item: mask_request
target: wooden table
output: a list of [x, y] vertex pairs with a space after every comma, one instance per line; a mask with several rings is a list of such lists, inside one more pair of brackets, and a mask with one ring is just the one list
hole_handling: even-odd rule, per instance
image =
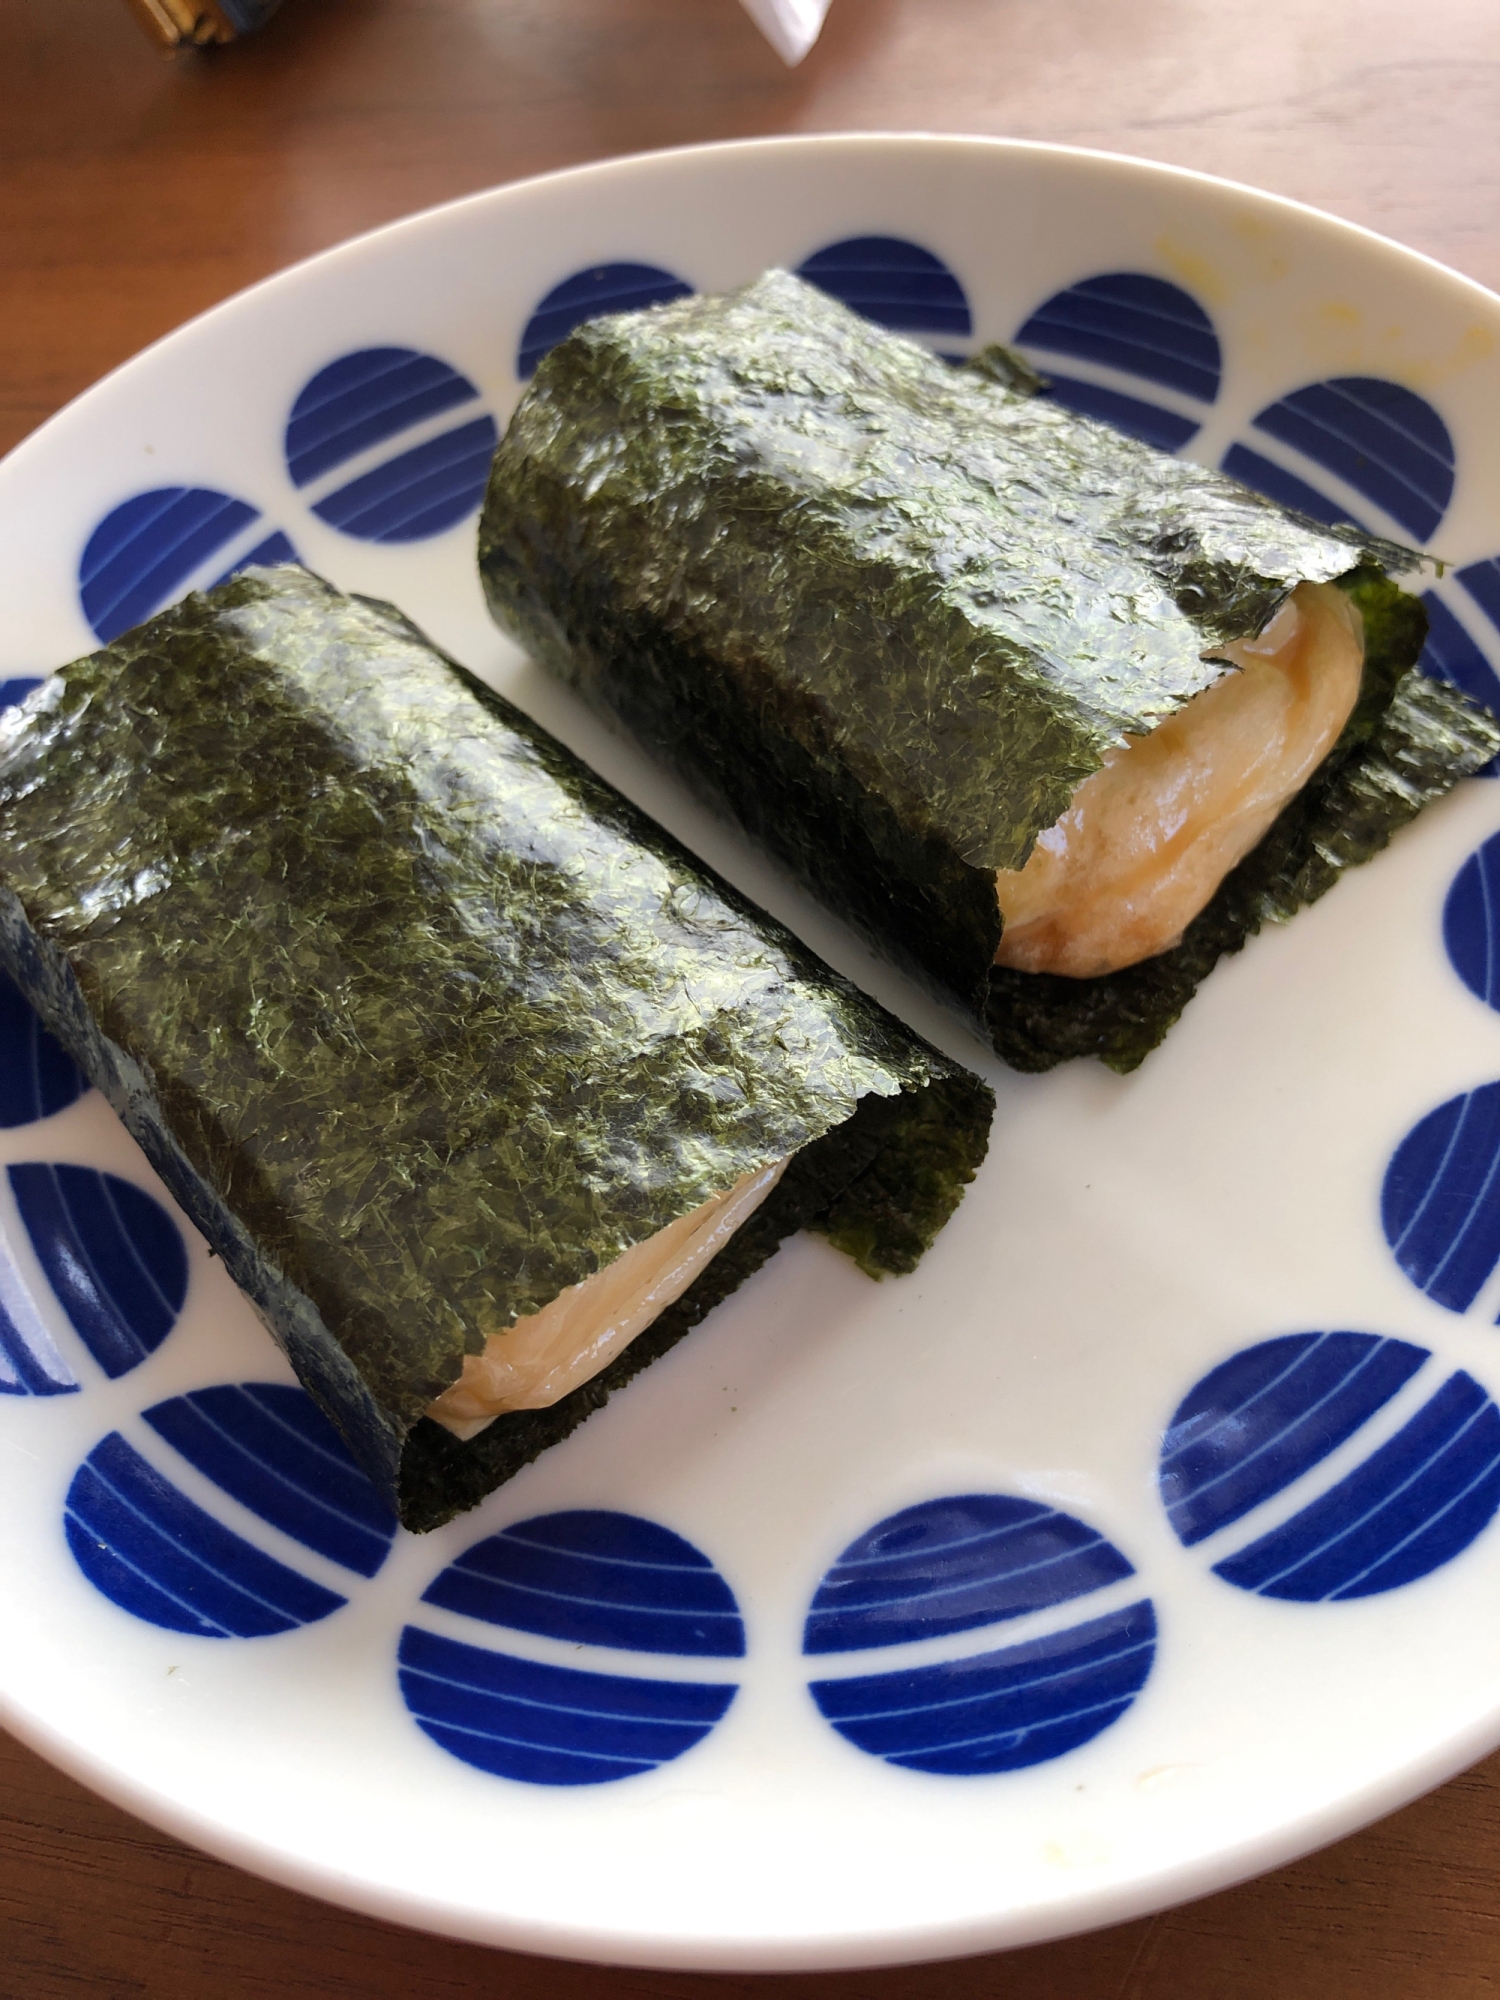
[[[1500, 32], [1493, 0], [835, 0], [824, 39], [799, 71], [786, 72], [731, 0], [294, 0], [263, 35], [231, 49], [168, 61], [153, 54], [119, 0], [2, 0], [0, 26], [0, 450], [149, 340], [261, 275], [389, 218], [490, 184], [617, 152], [761, 133], [880, 127], [1002, 133], [1126, 151], [1254, 182], [1384, 231], [1500, 289]], [[1478, 2000], [1500, 1988], [1500, 1755], [1377, 1827], [1271, 1877], [1176, 1911], [1083, 1939], [947, 1966], [801, 1978], [714, 1978], [566, 1966], [429, 1938], [330, 1909], [206, 1859], [96, 1800], [16, 1744], [0, 1737], [0, 2000], [143, 1996], [151, 2000], [294, 2000], [303, 1995], [682, 2000], [759, 1993], [781, 2000], [1198, 2000]]]

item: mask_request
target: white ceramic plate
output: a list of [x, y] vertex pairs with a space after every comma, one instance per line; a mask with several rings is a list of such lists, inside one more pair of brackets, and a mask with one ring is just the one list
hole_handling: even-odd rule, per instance
[[[275, 279], [180, 331], [68, 408], [0, 468], [1, 669], [32, 676], [262, 548], [290, 546], [339, 584], [392, 598], [911, 1022], [995, 1078], [1001, 1107], [987, 1167], [918, 1274], [875, 1287], [825, 1245], [800, 1238], [664, 1362], [475, 1513], [427, 1539], [390, 1534], [318, 1436], [276, 1353], [98, 1097], [78, 1091], [14, 1009], [1, 1044], [0, 1553], [4, 1716], [26, 1739], [132, 1810], [248, 1867], [353, 1907], [483, 1941], [566, 1955], [709, 1968], [834, 1966], [977, 1951], [1122, 1919], [1277, 1863], [1399, 1804], [1500, 1742], [1499, 1206], [1498, 785], [1472, 781], [1319, 906], [1216, 971], [1162, 1051], [1129, 1080], [1089, 1067], [1018, 1079], [503, 643], [484, 617], [470, 546], [484, 459], [529, 357], [590, 308], [795, 265], [951, 353], [1018, 336], [1071, 398], [1444, 555], [1429, 663], [1483, 690], [1500, 647], [1500, 301], [1407, 252], [1297, 207], [1183, 173], [1099, 156], [988, 141], [865, 137], [746, 144], [608, 164], [485, 195], [384, 230]], [[483, 1541], [478, 1562], [424, 1598], [440, 1573]]]

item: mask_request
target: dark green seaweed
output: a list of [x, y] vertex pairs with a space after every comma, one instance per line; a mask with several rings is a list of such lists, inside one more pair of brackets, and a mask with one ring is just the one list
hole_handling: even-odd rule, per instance
[[[446, 1519], [570, 1429], [803, 1223], [824, 1229], [874, 1274], [911, 1269], [983, 1157], [993, 1095], [912, 1036], [701, 866], [528, 719], [441, 655], [392, 607], [344, 597], [302, 569], [246, 572], [62, 670], [0, 724], [0, 960], [116, 1108], [371, 1474], [417, 1528]], [[798, 1157], [738, 1243], [602, 1377], [552, 1410], [504, 1418], [464, 1445], [422, 1415], [484, 1341], [737, 1179], [790, 1153]]]
[[[1152, 728], [1223, 672], [1219, 647], [1260, 630], [1297, 581], [1342, 582], [1379, 630], [1358, 710], [1334, 755], [1339, 766], [1366, 756], [1422, 641], [1423, 610], [1386, 580], [1421, 559], [1352, 527], [1328, 528], [1290, 513], [1219, 474], [1167, 456], [1034, 394], [1039, 379], [1002, 349], [957, 370], [782, 272], [739, 291], [585, 324], [543, 361], [497, 453], [480, 531], [480, 566], [493, 615], [540, 659], [731, 811], [835, 909], [984, 1025], [1007, 1060], [1029, 1069], [1088, 1052], [1129, 1068], [1157, 1041], [1217, 956], [1244, 943], [1253, 912], [1242, 896], [1221, 899], [1214, 922], [1148, 973], [1135, 967], [1063, 1002], [1065, 980], [993, 971], [1001, 927], [993, 871], [1018, 867], [1109, 749]], [[1454, 696], [1446, 730], [1456, 759], [1443, 774], [1420, 739], [1425, 799], [1492, 754], [1488, 720]], [[1307, 856], [1283, 846], [1284, 824], [1266, 838], [1295, 877]]]

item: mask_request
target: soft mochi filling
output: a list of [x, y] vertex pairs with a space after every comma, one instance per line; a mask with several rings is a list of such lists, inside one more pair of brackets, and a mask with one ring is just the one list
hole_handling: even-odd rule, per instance
[[1333, 584], [1298, 584], [1258, 636], [1215, 649], [1233, 668], [1149, 733], [1106, 753], [1102, 767], [1079, 786], [1062, 818], [1041, 834], [1022, 869], [998, 871], [996, 879], [1003, 927], [997, 965], [1085, 979], [1117, 971], [1173, 947], [1233, 867], [1255, 847], [1338, 740], [1359, 696], [1364, 654], [1362, 620], [1347, 596]]
[[425, 1412], [460, 1439], [472, 1438], [502, 1413], [548, 1407], [597, 1374], [686, 1290], [773, 1190], [788, 1163], [784, 1159], [749, 1175], [624, 1253], [589, 1278], [560, 1292], [546, 1307], [487, 1337], [483, 1352], [465, 1356], [461, 1376]]

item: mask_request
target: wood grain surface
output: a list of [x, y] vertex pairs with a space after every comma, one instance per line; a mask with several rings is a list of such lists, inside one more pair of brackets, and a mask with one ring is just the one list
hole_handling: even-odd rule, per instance
[[[0, 0], [0, 450], [144, 344], [244, 285], [359, 230], [497, 182], [614, 153], [759, 133], [886, 128], [994, 133], [1099, 146], [1220, 173], [1299, 198], [1381, 231], [1500, 289], [1500, 5], [1491, 0], [835, 0], [824, 39], [799, 71], [787, 72], [731, 0], [293, 0], [261, 36], [221, 51], [170, 59], [154, 54], [120, 0]], [[951, 1965], [805, 1977], [706, 1977], [562, 1965], [421, 1936], [326, 1907], [202, 1857], [97, 1800], [11, 1740], [0, 1738], [0, 2000], [272, 2000], [311, 1995], [536, 2000], [1137, 2000], [1486, 2000], [1500, 1992], [1500, 1756], [1367, 1832], [1279, 1873], [1189, 1907], [1086, 1938]]]

